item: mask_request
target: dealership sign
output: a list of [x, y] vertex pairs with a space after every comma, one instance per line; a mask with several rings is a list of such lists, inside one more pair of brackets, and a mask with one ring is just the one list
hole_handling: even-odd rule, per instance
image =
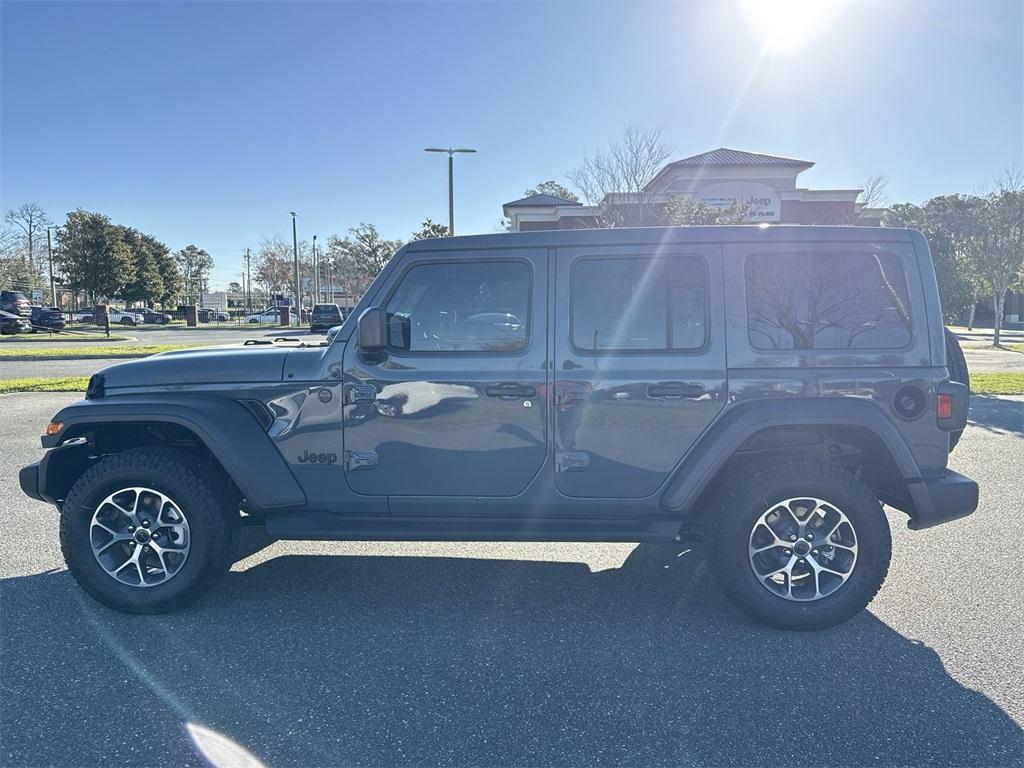
[[775, 188], [767, 184], [755, 182], [722, 182], [704, 186], [695, 192], [695, 198], [711, 207], [724, 208], [734, 204], [740, 204], [748, 207], [747, 221], [758, 222], [776, 222], [780, 220], [780, 196]]

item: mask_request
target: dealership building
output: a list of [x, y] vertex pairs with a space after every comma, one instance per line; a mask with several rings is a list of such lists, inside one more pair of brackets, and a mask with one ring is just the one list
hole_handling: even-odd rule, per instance
[[[814, 162], [725, 148], [720, 148], [669, 163], [649, 182], [642, 192], [643, 204], [647, 210], [654, 211], [652, 224], [668, 223], [657, 219], [671, 199], [680, 197], [694, 199], [715, 207], [727, 207], [735, 202], [747, 208], [747, 220], [753, 223], [767, 222], [801, 224], [851, 224], [878, 225], [881, 212], [876, 209], [864, 209], [855, 202], [862, 190], [857, 188], [819, 190], [798, 186], [797, 176], [813, 166]], [[584, 228], [596, 226], [603, 207], [611, 206], [625, 207], [640, 204], [629, 200], [631, 196], [619, 193], [609, 195], [597, 205], [587, 205], [546, 194], [534, 195], [504, 204], [503, 211], [512, 231]]]

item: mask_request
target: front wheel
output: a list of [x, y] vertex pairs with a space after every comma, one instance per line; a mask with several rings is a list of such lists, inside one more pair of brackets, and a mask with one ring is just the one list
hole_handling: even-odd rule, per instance
[[799, 630], [818, 629], [836, 625], [858, 614], [874, 597], [886, 577], [891, 556], [891, 538], [888, 523], [876, 495], [850, 472], [825, 462], [797, 461], [772, 466], [750, 477], [728, 496], [707, 521], [710, 535], [709, 557], [720, 586], [733, 603], [747, 615], [772, 627]]
[[237, 545], [239, 526], [238, 512], [219, 489], [224, 486], [204, 465], [188, 453], [164, 448], [139, 448], [106, 457], [87, 470], [73, 486], [63, 505], [60, 523], [61, 548], [69, 570], [86, 592], [106, 606], [131, 613], [161, 613], [184, 607], [208, 591], [230, 568]]

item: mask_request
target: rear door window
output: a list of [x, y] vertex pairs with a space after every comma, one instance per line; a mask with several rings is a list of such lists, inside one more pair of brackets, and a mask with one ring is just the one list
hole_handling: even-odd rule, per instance
[[586, 258], [574, 263], [571, 276], [571, 337], [573, 346], [580, 352], [627, 352], [691, 350], [703, 347], [706, 336], [706, 269], [702, 259], [695, 257], [667, 258]]
[[848, 253], [754, 254], [747, 258], [745, 269], [749, 341], [754, 348], [765, 350], [900, 349], [910, 344], [912, 330], [906, 281], [900, 260], [892, 254], [881, 252]]

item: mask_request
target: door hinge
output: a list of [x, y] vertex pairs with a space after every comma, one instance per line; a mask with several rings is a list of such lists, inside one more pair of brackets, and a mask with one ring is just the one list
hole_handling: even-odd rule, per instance
[[590, 459], [589, 455], [585, 452], [565, 452], [556, 454], [556, 472], [564, 472], [583, 471], [589, 467]]
[[375, 400], [377, 393], [376, 388], [370, 384], [347, 384], [345, 387], [345, 397], [344, 401], [346, 405], [354, 404], [360, 402], [371, 402]]
[[351, 471], [363, 469], [373, 469], [377, 464], [378, 458], [376, 453], [372, 451], [346, 451], [344, 455], [345, 459], [345, 469]]

